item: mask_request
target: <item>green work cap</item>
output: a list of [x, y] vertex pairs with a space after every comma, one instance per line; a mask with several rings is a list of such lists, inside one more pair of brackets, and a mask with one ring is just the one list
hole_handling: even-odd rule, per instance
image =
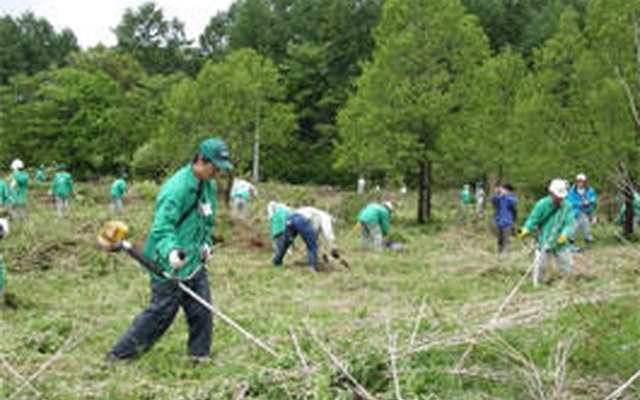
[[229, 152], [227, 144], [225, 142], [218, 139], [207, 139], [201, 143], [198, 150], [198, 154], [211, 162], [222, 170], [232, 170], [232, 165], [229, 161]]

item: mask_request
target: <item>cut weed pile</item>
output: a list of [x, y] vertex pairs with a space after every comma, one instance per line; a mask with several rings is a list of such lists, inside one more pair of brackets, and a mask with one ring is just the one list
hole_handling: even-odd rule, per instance
[[[413, 198], [396, 199], [401, 205], [392, 220], [392, 233], [406, 245], [403, 252], [366, 253], [352, 229], [358, 208], [369, 200], [325, 188], [310, 188], [265, 184], [246, 221], [231, 221], [220, 203], [214, 236], [220, 239], [208, 269], [214, 305], [275, 348], [282, 356], [274, 361], [220, 322], [214, 325], [213, 359], [197, 366], [186, 355], [187, 328], [182, 314], [153, 349], [134, 363], [110, 365], [103, 358], [133, 319], [148, 303], [148, 277], [144, 271], [126, 256], [100, 252], [93, 243], [99, 226], [109, 219], [107, 185], [81, 188], [86, 197], [73, 203], [69, 218], [58, 221], [51, 205], [32, 201], [29, 220], [14, 222], [12, 234], [3, 244], [8, 273], [9, 306], [0, 307], [0, 353], [5, 361], [0, 366], [0, 398], [9, 398], [23, 383], [7, 366], [25, 378], [41, 371], [30, 385], [45, 399], [397, 399], [399, 394], [403, 399], [604, 399], [640, 368], [640, 315], [637, 265], [640, 255], [635, 246], [604, 239], [612, 234], [604, 224], [595, 228], [598, 244], [576, 256], [577, 279], [566, 281], [558, 278], [534, 291], [528, 279], [498, 315], [503, 301], [531, 264], [531, 243], [514, 243], [511, 253], [498, 257], [489, 223], [459, 222], [462, 215], [452, 212], [436, 214], [436, 222], [423, 228], [411, 222]], [[286, 259], [284, 268], [273, 267], [266, 204], [271, 198], [287, 202], [294, 207], [312, 203], [338, 217], [338, 245], [350, 263], [349, 270], [333, 264], [329, 273], [315, 274], [295, 264], [306, 261], [305, 245], [299, 244], [293, 256]], [[153, 201], [147, 197], [158, 189], [146, 182], [127, 205], [123, 219], [132, 226], [134, 242], [141, 246], [152, 218]], [[435, 197], [435, 210], [454, 210], [455, 194], [442, 193]], [[630, 386], [618, 399], [637, 399], [639, 386]], [[39, 397], [28, 387], [12, 398], [27, 399]], [[460, 362], [470, 343], [475, 343], [464, 362]]]

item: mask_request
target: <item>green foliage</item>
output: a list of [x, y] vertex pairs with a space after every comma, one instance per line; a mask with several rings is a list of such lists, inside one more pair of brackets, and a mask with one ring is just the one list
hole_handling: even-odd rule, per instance
[[[290, 140], [289, 136], [294, 128], [294, 115], [290, 106], [284, 102], [285, 93], [278, 73], [272, 62], [249, 49], [233, 52], [221, 63], [208, 62], [195, 80], [184, 80], [171, 91], [166, 103], [166, 118], [161, 128], [161, 140], [177, 151], [173, 155], [191, 152], [203, 138], [214, 136], [220, 137], [228, 141], [237, 170], [241, 172], [249, 170], [255, 163], [256, 154], [254, 148], [256, 141], [260, 144], [261, 151], [268, 152], [273, 149], [281, 148]], [[271, 170], [278, 168], [283, 164], [276, 164]], [[285, 160], [272, 160], [271, 162], [285, 162]]]
[[0, 86], [8, 83], [11, 76], [21, 73], [31, 75], [54, 66], [59, 67], [65, 65], [65, 58], [69, 53], [78, 49], [77, 39], [71, 30], [65, 29], [58, 33], [46, 19], [36, 17], [32, 12], [27, 12], [16, 18], [7, 15], [0, 18]]
[[184, 31], [184, 23], [175, 18], [171, 20], [166, 20], [162, 9], [157, 7], [153, 2], [148, 2], [141, 5], [136, 9], [127, 8], [120, 22], [114, 31], [117, 38], [117, 49], [121, 50], [132, 55], [150, 74], [161, 73], [167, 74], [186, 69], [187, 65], [187, 54], [184, 49], [190, 43], [186, 38]]

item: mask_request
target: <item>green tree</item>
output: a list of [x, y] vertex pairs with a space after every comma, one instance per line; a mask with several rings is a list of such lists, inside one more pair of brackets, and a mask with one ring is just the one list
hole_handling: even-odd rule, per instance
[[0, 17], [0, 84], [7, 84], [9, 79], [13, 75], [20, 73], [31, 75], [43, 70], [64, 65], [67, 54], [78, 49], [76, 37], [71, 30], [65, 29], [58, 33], [46, 19], [36, 17], [33, 13], [27, 12], [15, 19], [10, 16]]
[[[371, 139], [401, 144], [387, 151], [387, 160], [394, 161], [394, 168], [402, 169], [408, 166], [418, 172], [419, 184], [418, 221], [423, 222], [430, 217], [431, 205], [430, 196], [432, 184], [431, 168], [437, 141], [444, 123], [463, 105], [454, 103], [452, 91], [466, 73], [478, 67], [488, 55], [488, 43], [474, 17], [466, 14], [461, 4], [456, 1], [441, 2], [436, 0], [391, 0], [386, 3], [382, 21], [376, 32], [376, 48], [372, 64], [367, 67], [358, 82], [358, 92], [346, 107], [364, 107], [360, 102], [366, 102], [365, 110], [354, 113], [375, 120], [365, 122], [370, 126], [380, 126], [370, 134], [383, 138]], [[364, 150], [358, 145], [351, 150], [357, 154]], [[351, 131], [341, 130], [342, 138], [351, 135]], [[343, 151], [343, 157], [348, 155], [349, 151]]]
[[151, 74], [161, 73], [166, 74], [188, 69], [190, 53], [186, 50], [190, 43], [186, 38], [184, 31], [184, 24], [176, 18], [169, 20], [165, 19], [163, 10], [151, 2], [143, 4], [136, 9], [127, 8], [120, 22], [114, 31], [117, 38], [117, 49], [130, 54], [143, 65], [146, 71]]
[[[185, 79], [173, 88], [166, 101], [166, 118], [161, 130], [162, 139], [157, 145], [173, 149], [173, 155], [177, 151], [186, 156], [202, 138], [213, 135], [221, 137], [229, 142], [239, 172], [252, 171], [253, 179], [257, 181], [261, 178], [262, 164], [271, 172], [280, 168], [288, 161], [274, 159], [268, 156], [272, 151], [285, 145], [294, 127], [295, 121], [291, 106], [285, 103], [285, 92], [277, 70], [272, 62], [249, 48], [231, 53], [222, 63], [207, 62], [196, 80]], [[260, 155], [266, 153], [266, 160]]]

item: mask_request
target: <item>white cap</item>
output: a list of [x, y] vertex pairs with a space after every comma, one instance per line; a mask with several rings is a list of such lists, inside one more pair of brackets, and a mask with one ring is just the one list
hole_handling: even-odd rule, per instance
[[388, 201], [387, 201], [383, 203], [383, 206], [389, 210], [389, 211], [393, 211], [393, 206], [392, 202]]
[[577, 175], [576, 178], [577, 181], [586, 181], [587, 179], [586, 175], [583, 173], [581, 173]]
[[568, 188], [567, 190], [568, 185], [566, 181], [562, 179], [554, 179], [550, 184], [549, 188], [549, 192], [557, 197], [561, 198], [565, 198], [566, 197], [568, 193]]
[[19, 159], [15, 159], [11, 164], [11, 169], [14, 170], [18, 170], [24, 168], [24, 163]]

